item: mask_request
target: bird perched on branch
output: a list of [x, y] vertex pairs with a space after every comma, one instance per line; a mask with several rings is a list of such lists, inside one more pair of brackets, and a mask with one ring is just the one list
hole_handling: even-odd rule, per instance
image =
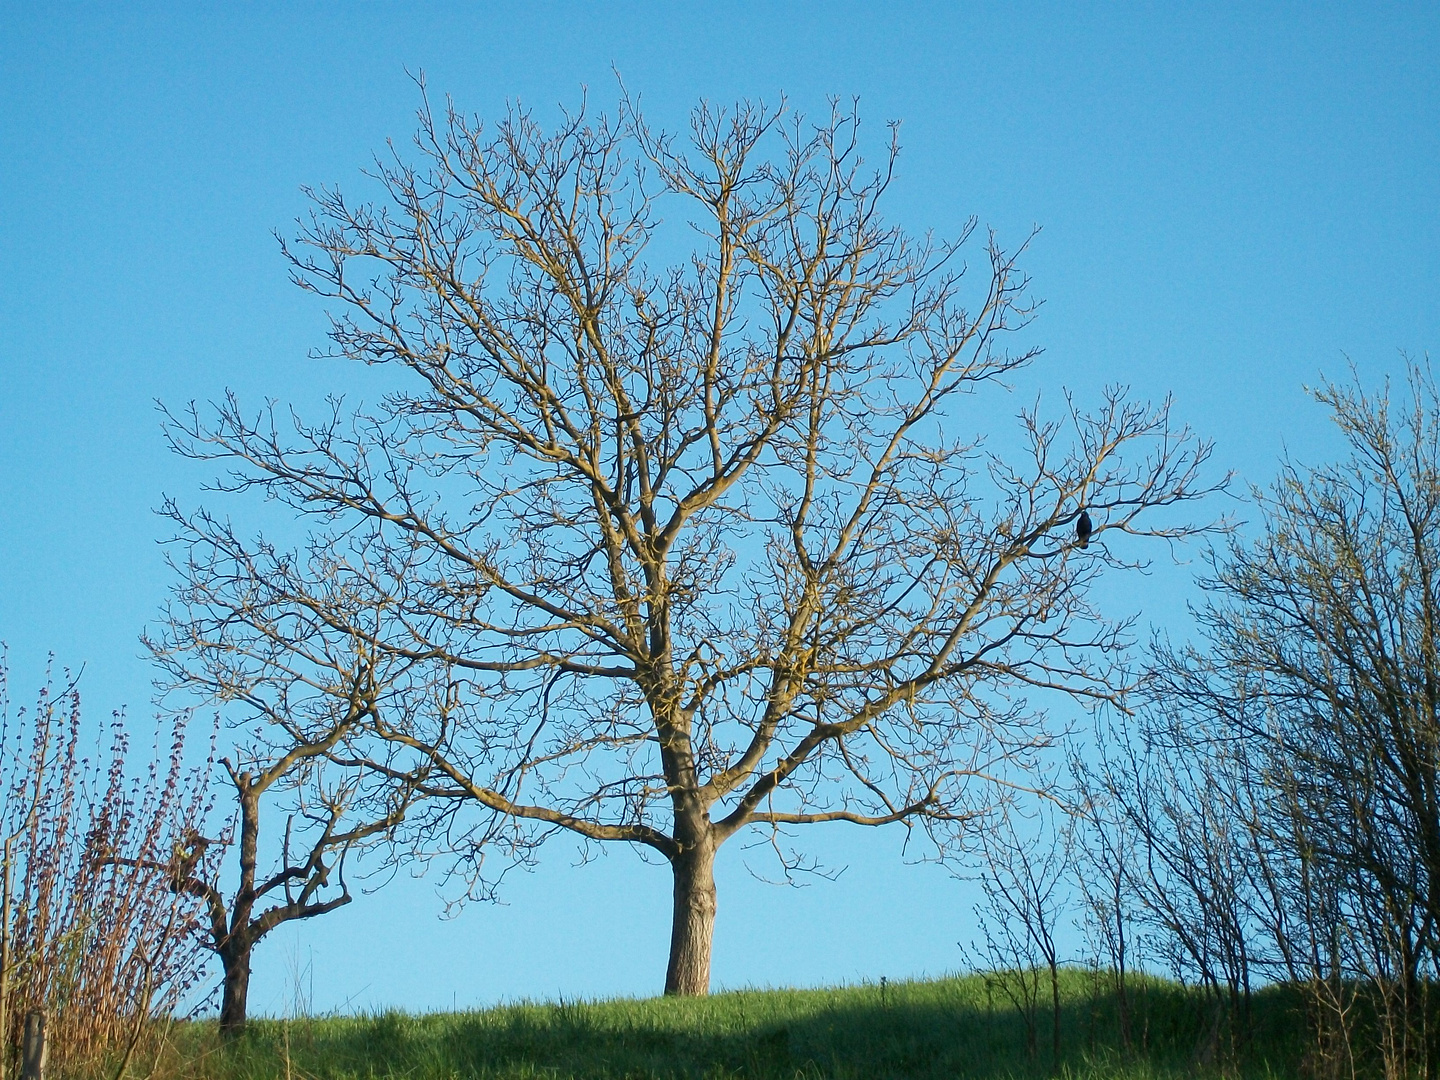
[[1082, 509], [1076, 522], [1076, 537], [1080, 548], [1084, 549], [1088, 547], [1089, 539], [1093, 531], [1093, 524], [1087, 510]]

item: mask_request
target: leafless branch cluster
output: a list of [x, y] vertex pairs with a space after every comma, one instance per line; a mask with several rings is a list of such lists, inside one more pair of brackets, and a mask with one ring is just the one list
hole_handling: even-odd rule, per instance
[[1306, 990], [1315, 1041], [1313, 1067], [1326, 1075], [1432, 1075], [1440, 1058], [1440, 1032], [1431, 991], [1440, 972], [1440, 800], [1440, 659], [1436, 653], [1440, 588], [1440, 397], [1427, 366], [1413, 365], [1405, 396], [1328, 383], [1314, 394], [1331, 412], [1351, 451], [1341, 463], [1310, 468], [1286, 461], [1273, 488], [1253, 493], [1262, 515], [1258, 535], [1217, 554], [1200, 618], [1204, 638], [1186, 649], [1160, 644], [1139, 727], [1112, 733], [1107, 751], [1085, 776], [1097, 819], [1125, 851], [1114, 861], [1137, 924], [1147, 926], [1174, 971], [1207, 987], [1215, 1005], [1211, 1043], [1244, 1039], [1253, 984], [1278, 980]]
[[1037, 1056], [1043, 1000], [1048, 989], [1050, 1009], [1050, 1053], [1052, 1070], [1059, 1071], [1061, 1056], [1061, 1013], [1060, 967], [1064, 960], [1058, 935], [1072, 898], [1074, 829], [1062, 811], [1050, 803], [1032, 820], [1017, 821], [1017, 808], [1006, 805], [978, 836], [980, 883], [983, 897], [975, 922], [982, 938], [965, 949], [968, 961], [1014, 1006], [1024, 1022], [1028, 1053], [1033, 1058]]

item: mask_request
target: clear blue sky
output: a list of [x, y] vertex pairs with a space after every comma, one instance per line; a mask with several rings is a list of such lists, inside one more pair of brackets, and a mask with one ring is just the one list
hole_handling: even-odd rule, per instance
[[[1429, 4], [1276, 5], [874, 4], [40, 4], [0, 0], [0, 637], [9, 642], [17, 696], [37, 683], [47, 652], [87, 668], [84, 687], [92, 716], [123, 704], [144, 715], [150, 675], [136, 639], [167, 590], [154, 509], [165, 492], [193, 503], [203, 475], [166, 455], [152, 403], [212, 399], [224, 389], [303, 402], [353, 385], [351, 371], [305, 360], [324, 329], [320, 308], [289, 285], [272, 236], [305, 208], [300, 185], [336, 183], [356, 191], [369, 154], [410, 134], [417, 95], [406, 68], [484, 116], [515, 96], [544, 111], [589, 87], [598, 104], [613, 100], [613, 66], [659, 117], [675, 120], [696, 100], [787, 94], [800, 109], [821, 109], [827, 95], [857, 96], [871, 125], [901, 119], [905, 152], [891, 215], [913, 227], [951, 230], [972, 213], [1012, 243], [1042, 225], [1027, 265], [1045, 305], [1035, 335], [1048, 348], [1034, 382], [1088, 393], [1117, 380], [1152, 398], [1174, 392], [1179, 415], [1217, 442], [1217, 463], [1264, 482], [1284, 445], [1303, 458], [1327, 454], [1334, 442], [1302, 386], [1353, 361], [1372, 380], [1440, 343], [1440, 8]], [[515, 878], [504, 907], [473, 907], [442, 923], [432, 884], [404, 879], [337, 915], [280, 934], [257, 955], [254, 1008], [283, 1009], [292, 964], [313, 964], [315, 1004], [437, 1006], [527, 995], [645, 993], [660, 987], [668, 922], [668, 874], [621, 851], [581, 869], [561, 843], [534, 876]], [[753, 881], [734, 847], [723, 852], [715, 976], [719, 985], [808, 983], [943, 971], [959, 963], [955, 940], [969, 937], [965, 891], [933, 867], [903, 865], [896, 835], [835, 831], [819, 841], [826, 860], [850, 867], [837, 883], [790, 891]], [[1115, 594], [1160, 623], [1182, 610], [1190, 569], [1181, 566]]]

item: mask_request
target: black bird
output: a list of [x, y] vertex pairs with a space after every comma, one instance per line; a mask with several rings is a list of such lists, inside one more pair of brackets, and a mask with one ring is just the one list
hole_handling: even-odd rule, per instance
[[1082, 510], [1076, 522], [1076, 535], [1079, 545], [1083, 549], [1088, 547], [1089, 539], [1093, 531], [1093, 524], [1087, 510]]

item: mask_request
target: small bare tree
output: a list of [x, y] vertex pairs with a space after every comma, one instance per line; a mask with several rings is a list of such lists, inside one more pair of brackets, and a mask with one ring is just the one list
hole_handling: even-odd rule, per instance
[[1107, 985], [1114, 997], [1120, 1049], [1129, 1053], [1135, 1044], [1134, 1015], [1130, 974], [1137, 969], [1141, 946], [1137, 938], [1136, 901], [1131, 883], [1135, 872], [1137, 837], [1122, 811], [1095, 781], [1090, 765], [1081, 756], [1073, 756], [1069, 768], [1077, 789], [1078, 805], [1071, 829], [1071, 873], [1081, 906], [1080, 920], [1098, 991]]
[[[248, 413], [231, 397], [208, 419], [195, 410], [171, 419], [178, 452], [228, 465], [220, 490], [262, 492], [312, 525], [305, 554], [242, 540], [204, 514], [175, 517], [196, 558], [184, 570], [197, 595], [175, 637], [176, 674], [218, 687], [251, 650], [285, 646], [272, 630], [286, 620], [410, 666], [408, 678], [446, 689], [423, 709], [373, 709], [348, 761], [415, 787], [429, 809], [412, 820], [454, 851], [480, 891], [479, 850], [497, 841], [521, 859], [557, 830], [658, 854], [672, 870], [675, 900], [666, 992], [708, 991], [718, 848], [741, 830], [829, 823], [926, 825], [937, 839], [992, 804], [992, 783], [1015, 781], [1050, 735], [1023, 693], [1035, 687], [1092, 700], [1112, 694], [1127, 627], [1092, 608], [1088, 587], [1105, 569], [1136, 566], [1135, 540], [1191, 533], [1181, 517], [1153, 513], [1197, 498], [1207, 448], [1158, 409], [1106, 393], [1097, 413], [1020, 414], [1024, 449], [1007, 461], [979, 444], [1003, 396], [968, 419], [965, 407], [1037, 355], [1003, 344], [1031, 316], [1016, 259], [991, 240], [976, 281], [958, 259], [973, 222], [952, 243], [913, 238], [880, 216], [898, 148], [893, 137], [876, 170], [861, 159], [857, 116], [838, 107], [814, 126], [759, 105], [695, 110], [686, 144], [651, 129], [627, 100], [616, 121], [573, 113], [547, 135], [528, 113], [510, 112], [491, 133], [458, 113], [421, 112], [415, 163], [396, 155], [376, 163], [381, 202], [354, 206], [336, 191], [314, 192], [314, 216], [287, 252], [298, 284], [332, 301], [334, 355], [397, 369], [392, 392], [376, 410], [335, 410], [318, 424]], [[314, 659], [296, 648], [289, 670]]]
[[[372, 661], [361, 642], [348, 650], [321, 650], [307, 656], [312, 666], [302, 671], [297, 662], [318, 639], [291, 622], [269, 628], [284, 636], [284, 658], [258, 647], [264, 638], [250, 640], [251, 649], [225, 666], [223, 682], [206, 681], [204, 674], [177, 662], [177, 648], [185, 659], [229, 649], [228, 638], [202, 639], [182, 635], [197, 628], [185, 615], [204, 599], [191, 591], [175, 598], [165, 633], [149, 642], [161, 668], [178, 676], [172, 688], [241, 706], [248, 725], [235, 752], [220, 761], [234, 793], [235, 821], [223, 841], [236, 844], [233, 885], [223, 881], [230, 867], [202, 860], [209, 840], [192, 835], [165, 861], [142, 864], [168, 877], [171, 889], [197, 897], [205, 905], [209, 944], [221, 961], [223, 972], [220, 1031], [225, 1038], [238, 1035], [245, 1027], [253, 950], [266, 935], [285, 923], [322, 916], [352, 901], [344, 866], [351, 853], [388, 840], [405, 816], [410, 796], [407, 784], [368, 784], [375, 774], [335, 765], [378, 704], [394, 704], [387, 664]], [[277, 851], [262, 851], [262, 823], [285, 818]], [[275, 865], [262, 873], [267, 858]]]
[[1021, 818], [1017, 826], [1015, 807], [1007, 806], [977, 834], [983, 900], [976, 920], [984, 941], [982, 954], [988, 976], [1019, 1011], [1027, 1030], [1027, 1046], [1032, 1058], [1038, 1051], [1040, 998], [1048, 987], [1050, 999], [1051, 1071], [1059, 1071], [1061, 1039], [1060, 955], [1056, 932], [1067, 906], [1073, 847], [1071, 823], [1058, 821], [1055, 808], [1043, 807], [1033, 819]]
[[1114, 729], [1099, 752], [1099, 799], [1109, 802], [1123, 817], [1123, 824], [1136, 846], [1126, 877], [1133, 901], [1156, 932], [1155, 945], [1177, 977], [1200, 984], [1209, 1010], [1196, 1053], [1203, 1062], [1234, 1061], [1248, 1035], [1258, 937], [1253, 839], [1236, 786], [1243, 771], [1232, 752], [1203, 721], [1181, 708], [1162, 708], [1158, 714], [1144, 716], [1139, 728]]
[[1263, 517], [1257, 537], [1233, 542], [1216, 560], [1201, 618], [1204, 645], [1159, 654], [1160, 691], [1188, 730], [1210, 730], [1218, 745], [1245, 749], [1250, 761], [1226, 772], [1244, 782], [1225, 797], [1256, 838], [1244, 865], [1266, 872], [1254, 890], [1264, 901], [1281, 962], [1314, 990], [1330, 1059], [1352, 1069], [1353, 985], [1364, 984], [1379, 1026], [1358, 1041], [1377, 1048], [1386, 1075], [1429, 1075], [1440, 1055], [1440, 1040], [1430, 995], [1440, 969], [1440, 395], [1428, 366], [1415, 364], [1403, 395], [1326, 382], [1315, 392], [1348, 443], [1349, 455], [1339, 463], [1306, 468], [1287, 460], [1274, 486], [1253, 493]]

